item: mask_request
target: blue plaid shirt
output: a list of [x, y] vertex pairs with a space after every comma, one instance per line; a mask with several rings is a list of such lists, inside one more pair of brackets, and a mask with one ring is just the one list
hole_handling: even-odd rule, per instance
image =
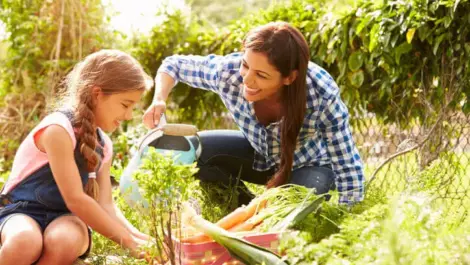
[[[299, 134], [297, 145], [294, 156], [293, 170], [304, 166], [331, 166], [336, 176], [336, 185], [340, 195], [339, 202], [348, 204], [363, 200], [363, 186], [364, 182], [362, 161], [353, 141], [348, 121], [349, 117], [347, 108], [340, 98], [338, 87], [330, 75], [323, 69], [310, 61], [308, 68], [307, 77], [308, 96], [307, 101], [307, 108], [303, 125]], [[253, 166], [254, 170], [263, 171], [273, 168], [280, 164], [280, 126], [279, 122], [264, 126], [257, 121], [252, 102], [248, 102], [242, 95], [243, 79], [239, 72], [243, 53], [234, 53], [225, 56], [213, 55], [205, 56], [183, 55], [177, 55], [166, 57], [158, 71], [169, 74], [173, 79], [186, 83], [190, 86], [209, 90], [219, 95], [235, 121], [255, 150], [255, 160]]]

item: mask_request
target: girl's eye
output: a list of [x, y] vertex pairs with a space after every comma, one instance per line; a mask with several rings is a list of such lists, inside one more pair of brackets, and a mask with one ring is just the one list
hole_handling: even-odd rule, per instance
[[126, 109], [130, 107], [129, 106], [124, 104], [121, 105]]
[[266, 79], [266, 77], [258, 73], [258, 76], [261, 78]]
[[248, 65], [244, 63], [242, 65], [244, 68], [248, 68]]

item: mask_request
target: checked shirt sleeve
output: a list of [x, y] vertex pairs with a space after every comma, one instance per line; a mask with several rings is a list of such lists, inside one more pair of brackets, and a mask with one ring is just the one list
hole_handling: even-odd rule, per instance
[[333, 99], [328, 100], [324, 110], [320, 117], [319, 127], [327, 144], [327, 152], [330, 158], [333, 170], [337, 176], [336, 185], [340, 194], [339, 203], [352, 204], [363, 200], [364, 194], [364, 185], [363, 164], [359, 154], [355, 146], [349, 126], [349, 115], [346, 107], [337, 94]]
[[218, 93], [220, 89], [219, 84], [223, 70], [227, 60], [225, 56], [211, 55], [206, 56], [186, 55], [172, 55], [174, 56], [167, 57], [159, 68], [158, 73], [163, 72], [169, 75], [177, 82], [182, 82], [188, 84], [189, 86], [212, 91]]

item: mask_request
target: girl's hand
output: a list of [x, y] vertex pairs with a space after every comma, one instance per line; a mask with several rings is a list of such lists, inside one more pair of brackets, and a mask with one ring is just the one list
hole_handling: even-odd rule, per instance
[[150, 242], [138, 238], [133, 235], [131, 235], [130, 239], [125, 242], [124, 241], [123, 247], [129, 250], [132, 256], [136, 258], [141, 259], [145, 258], [147, 253], [145, 252], [145, 248], [148, 246]]
[[139, 239], [146, 241], [149, 241], [154, 240], [152, 237], [139, 231], [135, 231], [134, 230], [133, 235]]
[[155, 241], [149, 236], [142, 233], [140, 234], [144, 235], [150, 239], [148, 240], [144, 240], [139, 238], [134, 235], [132, 236], [132, 240], [133, 242], [128, 246], [124, 246], [129, 249], [131, 254], [134, 258], [140, 259], [144, 259], [150, 264], [161, 264], [165, 262], [166, 261], [165, 257], [154, 257], [145, 250], [147, 247], [147, 249], [153, 245]]

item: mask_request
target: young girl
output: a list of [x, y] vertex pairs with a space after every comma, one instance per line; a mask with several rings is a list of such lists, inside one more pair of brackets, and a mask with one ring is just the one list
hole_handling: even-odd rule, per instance
[[91, 246], [91, 232], [90, 228], [129, 249], [134, 256], [141, 257], [145, 254], [139, 251], [149, 237], [139, 231], [128, 222], [113, 202], [111, 190], [110, 171], [112, 160], [112, 142], [104, 132], [113, 132], [123, 120], [131, 120], [133, 107], [140, 99], [144, 91], [152, 86], [152, 81], [137, 61], [125, 53], [114, 50], [103, 50], [88, 56], [73, 69], [67, 80], [68, 100], [63, 102], [62, 106], [44, 118], [30, 133], [21, 144], [15, 157], [10, 175], [2, 191], [0, 214], [0, 264], [29, 265], [34, 263], [40, 265], [58, 265], [71, 264], [79, 257], [83, 258], [88, 254]]
[[[313, 188], [319, 193], [325, 193], [336, 187], [340, 193], [339, 203], [351, 204], [363, 199], [363, 165], [350, 131], [348, 110], [341, 99], [338, 87], [332, 78], [324, 69], [309, 61], [309, 48], [305, 39], [299, 31], [286, 22], [274, 22], [254, 29], [246, 37], [243, 44], [244, 52], [225, 55], [194, 56], [176, 55], [166, 58], [157, 73], [154, 102], [144, 114], [144, 123], [149, 127], [154, 127], [166, 107], [165, 101], [176, 82], [180, 81], [196, 87], [212, 91], [218, 94], [239, 127], [240, 131], [219, 130], [200, 133], [203, 150], [198, 162], [199, 170], [198, 175], [201, 180], [229, 183], [231, 176], [238, 176], [241, 168], [241, 179], [260, 184], [268, 183], [268, 187], [275, 187], [289, 182]], [[246, 204], [251, 196], [242, 190], [238, 201]]]

